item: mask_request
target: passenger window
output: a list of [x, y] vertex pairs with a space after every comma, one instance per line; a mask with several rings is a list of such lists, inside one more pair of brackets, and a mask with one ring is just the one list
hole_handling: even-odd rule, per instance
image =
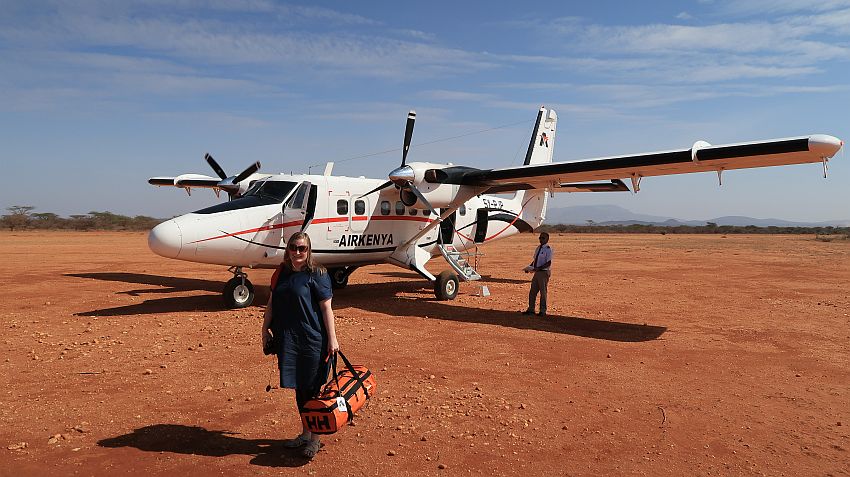
[[391, 211], [391, 207], [390, 202], [386, 201], [382, 201], [381, 204], [381, 215], [389, 215]]
[[356, 215], [365, 215], [366, 208], [365, 203], [365, 201], [361, 200], [356, 200], [354, 206], [354, 211]]
[[348, 213], [348, 201], [343, 199], [341, 199], [337, 201], [337, 211], [338, 215], [347, 215]]
[[417, 215], [417, 210], [412, 208], [408, 210], [409, 214], [409, 215], [413, 216]]
[[396, 215], [404, 215], [405, 211], [405, 207], [403, 203], [401, 201], [397, 201], [395, 204], [395, 211]]
[[430, 209], [427, 209], [423, 210], [423, 215], [426, 216], [426, 217], [431, 215], [431, 213]]
[[465, 204], [464, 204], [460, 206], [459, 211], [459, 212], [461, 216], [465, 216], [466, 214], [466, 209]]

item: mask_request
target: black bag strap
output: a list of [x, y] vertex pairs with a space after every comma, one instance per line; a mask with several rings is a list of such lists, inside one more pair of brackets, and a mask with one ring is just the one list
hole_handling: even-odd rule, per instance
[[[362, 375], [355, 370], [353, 366], [343, 353], [339, 350], [334, 354], [338, 354], [342, 359], [346, 367], [352, 374], [364, 390], [367, 399], [370, 399], [369, 391], [364, 382]], [[334, 363], [336, 363], [336, 359], [334, 359]], [[336, 375], [336, 369], [335, 372]]]
[[337, 358], [335, 353], [328, 357], [329, 364], [324, 386], [325, 392], [329, 392], [331, 382], [336, 383], [336, 397], [342, 396], [341, 390], [338, 379], [337, 364]]

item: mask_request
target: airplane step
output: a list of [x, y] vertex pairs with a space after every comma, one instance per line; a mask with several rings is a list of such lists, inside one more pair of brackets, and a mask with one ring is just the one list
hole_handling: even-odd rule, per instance
[[457, 251], [455, 247], [451, 245], [444, 245], [438, 244], [441, 253], [454, 271], [457, 273], [459, 278], [465, 281], [470, 281], [479, 280], [481, 277], [469, 263], [468, 259], [472, 254], [468, 252], [463, 252]]

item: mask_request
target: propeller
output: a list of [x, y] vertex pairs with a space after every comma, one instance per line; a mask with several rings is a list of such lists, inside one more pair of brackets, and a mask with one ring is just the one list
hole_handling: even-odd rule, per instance
[[239, 193], [240, 188], [239, 183], [260, 169], [261, 163], [258, 161], [248, 167], [236, 176], [228, 176], [214, 158], [209, 153], [205, 154], [205, 159], [210, 166], [222, 180], [216, 185], [227, 192], [231, 200]]
[[405, 131], [401, 165], [389, 173], [389, 180], [368, 192], [360, 196], [360, 198], [394, 185], [400, 190], [400, 198], [403, 203], [408, 206], [413, 206], [417, 200], [424, 204], [434, 215], [439, 215], [422, 193], [413, 184], [415, 177], [415, 170], [410, 166], [405, 163], [409, 152], [416, 116], [415, 111], [411, 110], [408, 115]]

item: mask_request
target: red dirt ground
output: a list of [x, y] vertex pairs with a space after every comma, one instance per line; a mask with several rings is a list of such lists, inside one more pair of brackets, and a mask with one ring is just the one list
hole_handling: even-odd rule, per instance
[[[553, 235], [555, 258], [549, 317], [523, 317], [529, 277], [521, 272], [534, 250], [536, 236], [518, 236], [485, 247], [481, 272], [492, 296], [476, 297], [477, 283], [464, 283], [455, 302], [438, 302], [420, 277], [390, 265], [360, 268], [333, 298], [342, 350], [377, 373], [379, 392], [351, 427], [323, 440], [325, 447], [310, 463], [281, 448], [280, 440], [297, 434], [299, 426], [291, 390], [264, 391], [276, 378], [273, 360], [262, 355], [258, 338], [263, 307], [223, 311], [220, 290], [228, 276], [224, 268], [167, 260], [148, 251], [143, 233], [0, 232], [1, 271], [0, 324], [4, 332], [0, 365], [0, 475], [332, 475], [850, 475], [850, 241], [822, 242], [808, 236]], [[266, 284], [271, 271], [250, 271], [254, 284]], [[264, 304], [268, 290], [261, 288], [256, 304]], [[431, 271], [447, 268], [435, 258]]]

